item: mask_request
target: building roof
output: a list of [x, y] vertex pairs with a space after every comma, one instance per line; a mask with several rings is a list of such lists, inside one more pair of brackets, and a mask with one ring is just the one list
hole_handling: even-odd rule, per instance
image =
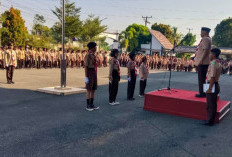
[[150, 32], [160, 43], [163, 47], [165, 49], [169, 49], [170, 51], [173, 47], [173, 46], [169, 40], [160, 32], [155, 30], [150, 30]]

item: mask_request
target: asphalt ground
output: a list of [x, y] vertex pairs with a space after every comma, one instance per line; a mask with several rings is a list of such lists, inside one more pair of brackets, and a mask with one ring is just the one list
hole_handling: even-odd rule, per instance
[[[136, 101], [126, 101], [126, 94], [127, 87], [126, 74], [126, 69], [122, 68], [122, 80], [119, 87], [118, 100], [122, 104], [113, 107], [108, 104], [108, 68], [102, 68], [98, 70], [99, 86], [96, 92], [95, 105], [100, 106], [100, 110], [88, 113], [85, 109], [86, 103], [85, 94], [72, 95], [63, 97], [36, 92], [36, 88], [54, 86], [59, 85], [60, 77], [60, 69], [46, 69], [16, 70], [14, 80], [16, 84], [12, 85], [5, 84], [5, 71], [0, 71], [0, 156], [4, 157], [109, 157], [190, 157], [194, 156], [201, 157], [224, 157], [232, 156], [232, 126], [231, 124], [232, 116], [231, 112], [224, 118], [222, 122], [212, 127], [207, 127], [202, 125], [202, 121], [152, 112], [144, 111], [143, 108], [144, 99], [138, 97], [139, 83], [137, 79], [135, 94]], [[198, 90], [196, 73], [173, 72], [171, 87], [189, 90]], [[148, 81], [147, 92], [167, 87], [169, 72], [151, 71]], [[68, 69], [67, 74], [67, 86], [84, 87], [84, 69]], [[225, 100], [232, 101], [232, 77], [227, 75], [223, 75], [220, 82], [221, 88], [220, 98]]]

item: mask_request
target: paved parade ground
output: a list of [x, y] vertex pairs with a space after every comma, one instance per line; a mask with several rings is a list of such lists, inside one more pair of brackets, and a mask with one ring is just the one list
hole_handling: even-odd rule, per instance
[[[89, 157], [175, 157], [189, 157], [193, 156], [202, 157], [227, 157], [232, 155], [232, 115], [230, 112], [221, 123], [211, 127], [204, 126], [202, 121], [151, 112], [143, 111], [143, 105], [144, 99], [138, 96], [139, 83], [137, 79], [135, 95], [135, 101], [126, 101], [127, 84], [126, 77], [126, 69], [122, 67], [122, 79], [119, 88], [118, 100], [122, 104], [113, 107], [108, 104], [108, 68], [102, 68], [98, 70], [98, 77], [99, 87], [96, 93], [96, 106], [100, 105], [100, 111], [88, 112], [85, 110], [86, 104], [85, 94], [73, 95], [63, 97], [36, 92], [36, 88], [55, 86], [60, 85], [60, 69], [38, 69], [15, 70], [14, 82], [17, 84], [11, 85], [6, 84], [5, 71], [0, 69], [0, 157]], [[189, 90], [198, 90], [196, 73], [173, 72], [172, 87]], [[148, 81], [147, 92], [167, 87], [169, 72], [151, 71]], [[67, 85], [74, 87], [84, 87], [84, 69], [67, 69]], [[232, 101], [232, 77], [224, 74], [221, 79], [221, 91], [220, 98], [225, 100]]]

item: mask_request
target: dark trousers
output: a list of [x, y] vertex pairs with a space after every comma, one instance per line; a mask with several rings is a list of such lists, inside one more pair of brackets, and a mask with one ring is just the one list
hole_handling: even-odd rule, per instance
[[216, 83], [215, 86], [215, 93], [206, 94], [207, 100], [207, 121], [210, 123], [214, 123], [217, 111], [217, 97], [220, 91], [220, 87], [218, 83]]
[[128, 81], [127, 95], [128, 100], [129, 99], [133, 98], [134, 94], [135, 87], [136, 83], [136, 76], [132, 76], [131, 79], [131, 81]]
[[6, 67], [6, 74], [7, 82], [11, 82], [13, 79], [13, 74], [15, 67], [13, 66], [8, 66], [10, 67]]
[[142, 95], [143, 96], [145, 92], [147, 81], [147, 79], [143, 80], [140, 80], [140, 95]]
[[208, 68], [208, 65], [199, 65], [198, 68], [198, 77], [199, 91], [200, 94], [204, 94], [203, 89], [203, 84], [205, 84], [206, 76]]
[[118, 87], [119, 83], [118, 81], [113, 79], [114, 80], [110, 83], [109, 84], [109, 101], [110, 103], [115, 102], [117, 95], [118, 91]]
[[38, 57], [37, 65], [37, 69], [40, 69], [41, 67], [41, 57]]

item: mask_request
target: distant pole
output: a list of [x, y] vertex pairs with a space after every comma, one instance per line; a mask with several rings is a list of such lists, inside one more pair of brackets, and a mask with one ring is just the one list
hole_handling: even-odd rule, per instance
[[190, 34], [193, 29], [189, 28], [188, 28], [186, 29], [190, 31], [189, 32]]
[[61, 4], [62, 16], [62, 51], [61, 66], [61, 88], [66, 88], [66, 62], [65, 47], [65, 0], [61, 0]]
[[145, 26], [147, 27], [147, 24], [151, 23], [147, 20], [150, 18], [152, 18], [152, 16], [148, 17], [148, 16], [143, 17], [142, 15], [142, 19], [143, 18], [145, 22]]

